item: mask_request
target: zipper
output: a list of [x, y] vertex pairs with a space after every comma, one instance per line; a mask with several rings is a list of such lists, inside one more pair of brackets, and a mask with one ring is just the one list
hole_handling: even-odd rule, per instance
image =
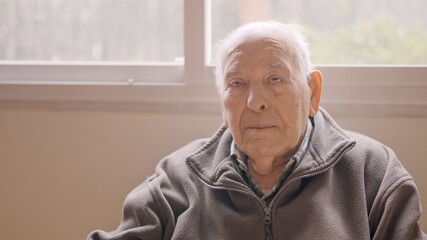
[[262, 201], [264, 209], [264, 222], [266, 233], [266, 239], [269, 240], [273, 240], [272, 228], [271, 215], [271, 208], [270, 206], [266, 206], [266, 203], [263, 201]]
[[[338, 156], [336, 161], [334, 162], [329, 166], [319, 171], [314, 172], [297, 176], [289, 180], [276, 194], [271, 201], [269, 205], [270, 206], [265, 206], [265, 209], [269, 209], [270, 212], [276, 200], [283, 191], [293, 182], [299, 179], [301, 179], [311, 177], [322, 174], [326, 172], [332, 168], [339, 162], [340, 162], [342, 156], [344, 155], [354, 147], [355, 143], [353, 143], [349, 146]], [[269, 214], [270, 222], [270, 227], [271, 225], [271, 217]]]
[[219, 189], [237, 192], [239, 192], [253, 197], [260, 202], [264, 211], [264, 222], [266, 237], [267, 240], [274, 240], [272, 229], [272, 219], [271, 214], [274, 204], [281, 193], [293, 182], [299, 179], [316, 176], [326, 172], [335, 166], [340, 160], [342, 156], [354, 147], [355, 143], [353, 143], [345, 149], [337, 158], [331, 165], [321, 170], [310, 173], [297, 176], [289, 180], [276, 194], [271, 201], [269, 205], [264, 201], [260, 200], [260, 199], [254, 192], [246, 190], [234, 188], [219, 186], [212, 185], [204, 180], [200, 177], [198, 175], [192, 168], [188, 162], [189, 161], [185, 161], [190, 170], [191, 168], [191, 172], [197, 176], [197, 178], [210, 187], [215, 189]]
[[272, 224], [271, 215], [272, 209], [271, 211], [271, 206], [267, 206], [266, 202], [261, 200], [260, 199], [256, 194], [251, 191], [242, 190], [242, 189], [233, 188], [225, 187], [210, 185], [202, 180], [202, 181], [210, 187], [216, 189], [220, 189], [230, 191], [238, 192], [254, 197], [257, 201], [261, 203], [264, 213], [264, 225], [266, 237], [266, 240], [274, 240], [272, 232]]
[[266, 236], [266, 240], [273, 240], [272, 230], [271, 225], [271, 208], [267, 205], [265, 201], [260, 200], [260, 199], [253, 191], [249, 190], [240, 189], [221, 186], [216, 186], [209, 183], [205, 181], [196, 174], [187, 161], [187, 165], [196, 176], [200, 180], [205, 184], [211, 188], [237, 192], [248, 195], [252, 197], [257, 200], [257, 202], [261, 203], [264, 213], [264, 224]]

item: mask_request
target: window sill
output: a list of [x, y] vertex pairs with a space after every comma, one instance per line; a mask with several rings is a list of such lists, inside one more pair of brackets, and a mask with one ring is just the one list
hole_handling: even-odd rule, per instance
[[[29, 82], [15, 83], [0, 81], [0, 109], [38, 109], [63, 110], [127, 111], [173, 112], [196, 113], [220, 113], [219, 102], [213, 82], [213, 67], [208, 67], [206, 76], [206, 80], [201, 83], [194, 83], [164, 82], [155, 84], [134, 82], [124, 83], [81, 83]], [[427, 117], [427, 67], [422, 66], [418, 67], [360, 66], [319, 66], [318, 68], [324, 75], [324, 90], [321, 105], [335, 116], [396, 116]]]

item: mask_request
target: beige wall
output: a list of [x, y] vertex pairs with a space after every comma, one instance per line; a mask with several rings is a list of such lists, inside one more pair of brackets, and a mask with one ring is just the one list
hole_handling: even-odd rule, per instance
[[[108, 112], [51, 111], [37, 110], [0, 110], [0, 239], [31, 239], [38, 240], [55, 239], [70, 240], [83, 239], [92, 229], [99, 228], [110, 230], [114, 228], [120, 219], [121, 206], [126, 194], [152, 172], [157, 161], [168, 153], [195, 138], [210, 136], [220, 124], [221, 120], [219, 114], [188, 114]], [[367, 134], [391, 146], [417, 182], [424, 208], [427, 208], [427, 164], [425, 156], [427, 137], [427, 118], [341, 118], [336, 119], [344, 127]], [[421, 223], [423, 230], [427, 230], [427, 217], [423, 216]]]

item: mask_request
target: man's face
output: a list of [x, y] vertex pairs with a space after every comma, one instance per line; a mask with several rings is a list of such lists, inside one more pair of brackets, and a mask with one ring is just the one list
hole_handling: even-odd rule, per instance
[[293, 66], [286, 52], [275, 42], [259, 39], [246, 42], [237, 47], [230, 55], [224, 67], [223, 81], [218, 90], [220, 95], [224, 120], [231, 130], [234, 139], [238, 147], [253, 160], [271, 158], [276, 159], [289, 157], [293, 154], [304, 134], [309, 113], [311, 92], [305, 76], [301, 76], [300, 71]]

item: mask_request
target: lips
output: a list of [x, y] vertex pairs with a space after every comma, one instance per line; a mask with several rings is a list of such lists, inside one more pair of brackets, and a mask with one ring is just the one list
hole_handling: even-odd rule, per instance
[[252, 124], [250, 125], [249, 125], [245, 128], [248, 129], [255, 129], [253, 130], [260, 129], [258, 130], [267, 129], [273, 128], [275, 127], [274, 125], [266, 124]]

